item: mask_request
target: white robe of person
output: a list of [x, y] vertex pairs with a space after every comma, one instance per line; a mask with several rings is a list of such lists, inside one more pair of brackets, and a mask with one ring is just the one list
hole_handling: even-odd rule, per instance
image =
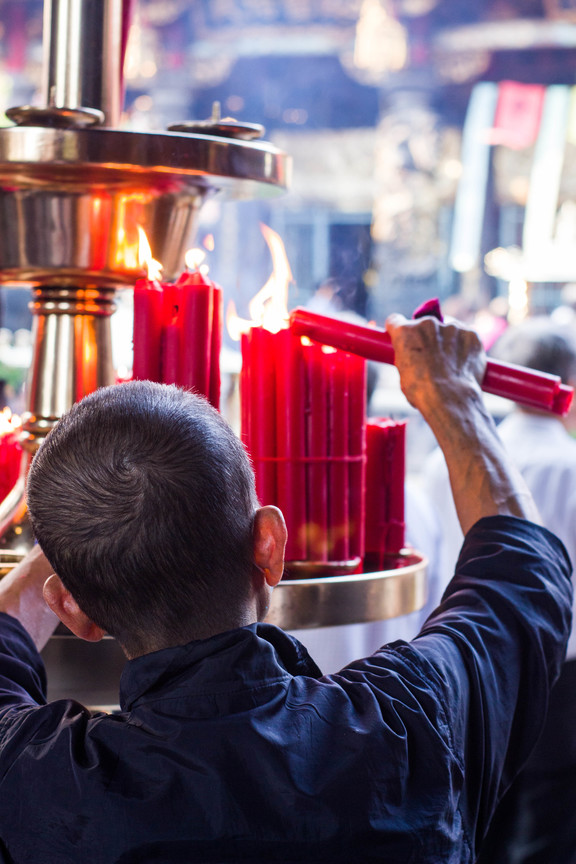
[[[566, 430], [561, 420], [554, 415], [534, 414], [515, 409], [498, 426], [499, 433], [509, 455], [522, 474], [533, 496], [541, 517], [542, 524], [558, 536], [564, 544], [573, 563], [576, 567], [576, 440]], [[428, 457], [423, 474], [423, 488], [440, 520], [440, 535], [437, 590], [439, 599], [453, 573], [463, 538], [450, 493], [448, 473], [442, 452], [438, 448]], [[568, 645], [567, 660], [576, 657], [576, 627], [573, 628]]]

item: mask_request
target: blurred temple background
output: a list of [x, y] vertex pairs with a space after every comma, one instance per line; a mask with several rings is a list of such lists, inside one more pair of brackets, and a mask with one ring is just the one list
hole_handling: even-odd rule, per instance
[[[507, 324], [538, 313], [570, 319], [576, 306], [576, 170], [576, 0], [136, 0], [125, 65], [124, 128], [160, 131], [177, 122], [208, 119], [218, 101], [222, 116], [265, 126], [265, 137], [294, 156], [293, 188], [283, 197], [234, 203], [206, 202], [197, 244], [207, 246], [210, 271], [240, 315], [247, 317], [248, 302], [270, 276], [271, 257], [259, 224], [268, 225], [282, 237], [292, 272], [289, 305], [320, 305], [382, 324], [392, 310], [409, 315], [422, 301], [437, 295], [448, 313], [475, 324], [488, 346]], [[0, 109], [35, 102], [39, 94], [42, 56], [42, 0], [0, 0]], [[0, 375], [16, 392], [27, 371], [30, 318], [27, 289], [0, 289]], [[117, 368], [130, 369], [131, 291], [121, 291], [114, 325]], [[383, 370], [372, 403], [372, 413], [405, 414], [407, 409], [393, 385], [393, 370]], [[235, 343], [226, 335], [225, 370], [234, 375], [238, 359]]]

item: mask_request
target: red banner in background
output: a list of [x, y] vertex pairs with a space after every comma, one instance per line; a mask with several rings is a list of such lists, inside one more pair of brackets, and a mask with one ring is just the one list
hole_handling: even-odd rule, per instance
[[542, 85], [521, 83], [512, 81], [502, 81], [498, 87], [498, 98], [493, 126], [489, 133], [489, 143], [493, 145], [501, 145], [516, 149], [522, 149], [530, 146], [535, 143], [539, 131], [546, 88]]

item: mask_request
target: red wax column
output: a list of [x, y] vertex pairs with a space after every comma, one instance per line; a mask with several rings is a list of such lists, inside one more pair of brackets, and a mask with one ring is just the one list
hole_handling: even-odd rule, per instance
[[366, 455], [366, 411], [367, 377], [366, 362], [361, 358], [354, 355], [348, 355], [350, 386], [349, 415], [349, 450], [351, 458], [349, 470], [350, 546], [350, 558], [364, 558], [365, 511]]
[[255, 474], [257, 492], [260, 502], [264, 505], [277, 503], [276, 484], [276, 428], [275, 383], [276, 340], [275, 335], [261, 327], [253, 327], [242, 340], [242, 367], [240, 383], [241, 392], [246, 398], [241, 413], [242, 430], [241, 436], [252, 458]]
[[7, 437], [8, 455], [6, 478], [8, 486], [3, 497], [11, 491], [19, 477], [21, 464], [22, 450], [19, 440], [21, 429], [16, 427]]
[[386, 553], [390, 555], [398, 554], [405, 545], [405, 441], [406, 421], [390, 421], [388, 428], [388, 444], [387, 451], [389, 482], [389, 493], [387, 497], [388, 521], [389, 526], [387, 538]]
[[239, 379], [240, 405], [240, 438], [245, 447], [250, 451], [251, 431], [251, 382], [250, 378], [251, 374], [251, 355], [252, 351], [251, 342], [251, 333], [241, 333], [241, 348], [242, 364]]
[[306, 431], [307, 443], [307, 452], [306, 491], [308, 506], [308, 558], [313, 561], [328, 561], [328, 463], [327, 459], [328, 419], [328, 370], [326, 349], [318, 344], [311, 343], [303, 346], [307, 375], [307, 402], [306, 409], [307, 427]]
[[221, 379], [220, 368], [220, 360], [222, 341], [223, 315], [223, 293], [222, 288], [214, 283], [212, 283], [213, 295], [213, 314], [211, 340], [210, 353], [211, 353], [210, 364], [209, 399], [212, 405], [218, 410], [220, 406]]
[[182, 274], [175, 285], [180, 291], [180, 304], [178, 322], [181, 329], [179, 375], [178, 383], [208, 397], [210, 390], [211, 351], [213, 312], [213, 286], [198, 272]]
[[162, 289], [164, 294], [162, 335], [161, 346], [161, 368], [162, 382], [168, 384], [176, 384], [179, 380], [180, 332], [178, 318], [180, 299], [180, 292], [175, 284], [165, 284]]
[[162, 334], [162, 382], [168, 384], [177, 384], [179, 377], [180, 329], [177, 322], [177, 318], [175, 316], [171, 322], [164, 326]]
[[161, 338], [163, 315], [163, 293], [161, 287], [157, 282], [146, 279], [138, 279], [134, 287], [134, 308], [133, 341], [134, 356], [133, 363], [133, 379], [159, 381], [161, 377], [160, 361], [161, 355]]
[[300, 338], [294, 335], [289, 328], [275, 334], [276, 370], [276, 421], [277, 491], [276, 501], [286, 520], [288, 535], [285, 558], [289, 561], [307, 560], [306, 466], [305, 425], [305, 370], [303, 348]]
[[19, 442], [20, 429], [18, 428], [0, 433], [0, 501], [4, 500], [15, 484], [19, 476], [22, 452]]
[[345, 561], [349, 560], [349, 453], [349, 387], [347, 355], [337, 351], [326, 356], [329, 362], [329, 453], [330, 459], [328, 464], [329, 482], [329, 559], [335, 561]]
[[365, 560], [364, 569], [368, 571], [385, 569], [386, 556], [397, 554], [404, 545], [404, 490], [405, 468], [405, 421], [394, 421], [383, 419], [368, 422], [366, 428], [367, 457], [366, 464], [366, 510], [365, 533]]

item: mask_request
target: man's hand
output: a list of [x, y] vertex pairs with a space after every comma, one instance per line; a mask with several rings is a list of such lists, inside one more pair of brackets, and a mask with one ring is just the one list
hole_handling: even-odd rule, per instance
[[409, 402], [420, 411], [434, 433], [446, 459], [456, 509], [464, 534], [480, 518], [496, 514], [519, 516], [539, 523], [539, 516], [531, 495], [520, 474], [509, 461], [498, 436], [494, 422], [485, 407], [480, 386], [485, 369], [486, 359], [478, 336], [470, 329], [455, 322], [443, 323], [431, 317], [408, 321], [402, 315], [392, 315], [387, 320], [386, 327], [393, 344], [402, 390]]
[[35, 546], [12, 571], [0, 580], [0, 612], [4, 612], [18, 619], [31, 636], [38, 650], [42, 649], [60, 621], [46, 604], [43, 597], [43, 586], [49, 576], [54, 572], [39, 546]]
[[456, 322], [443, 324], [432, 316], [410, 321], [400, 315], [394, 314], [387, 319], [386, 327], [394, 346], [396, 365], [400, 373], [402, 391], [410, 403], [426, 417], [435, 413], [439, 406], [450, 400], [455, 411], [463, 400], [482, 399], [480, 386], [486, 366], [486, 358], [479, 338], [473, 330]]

